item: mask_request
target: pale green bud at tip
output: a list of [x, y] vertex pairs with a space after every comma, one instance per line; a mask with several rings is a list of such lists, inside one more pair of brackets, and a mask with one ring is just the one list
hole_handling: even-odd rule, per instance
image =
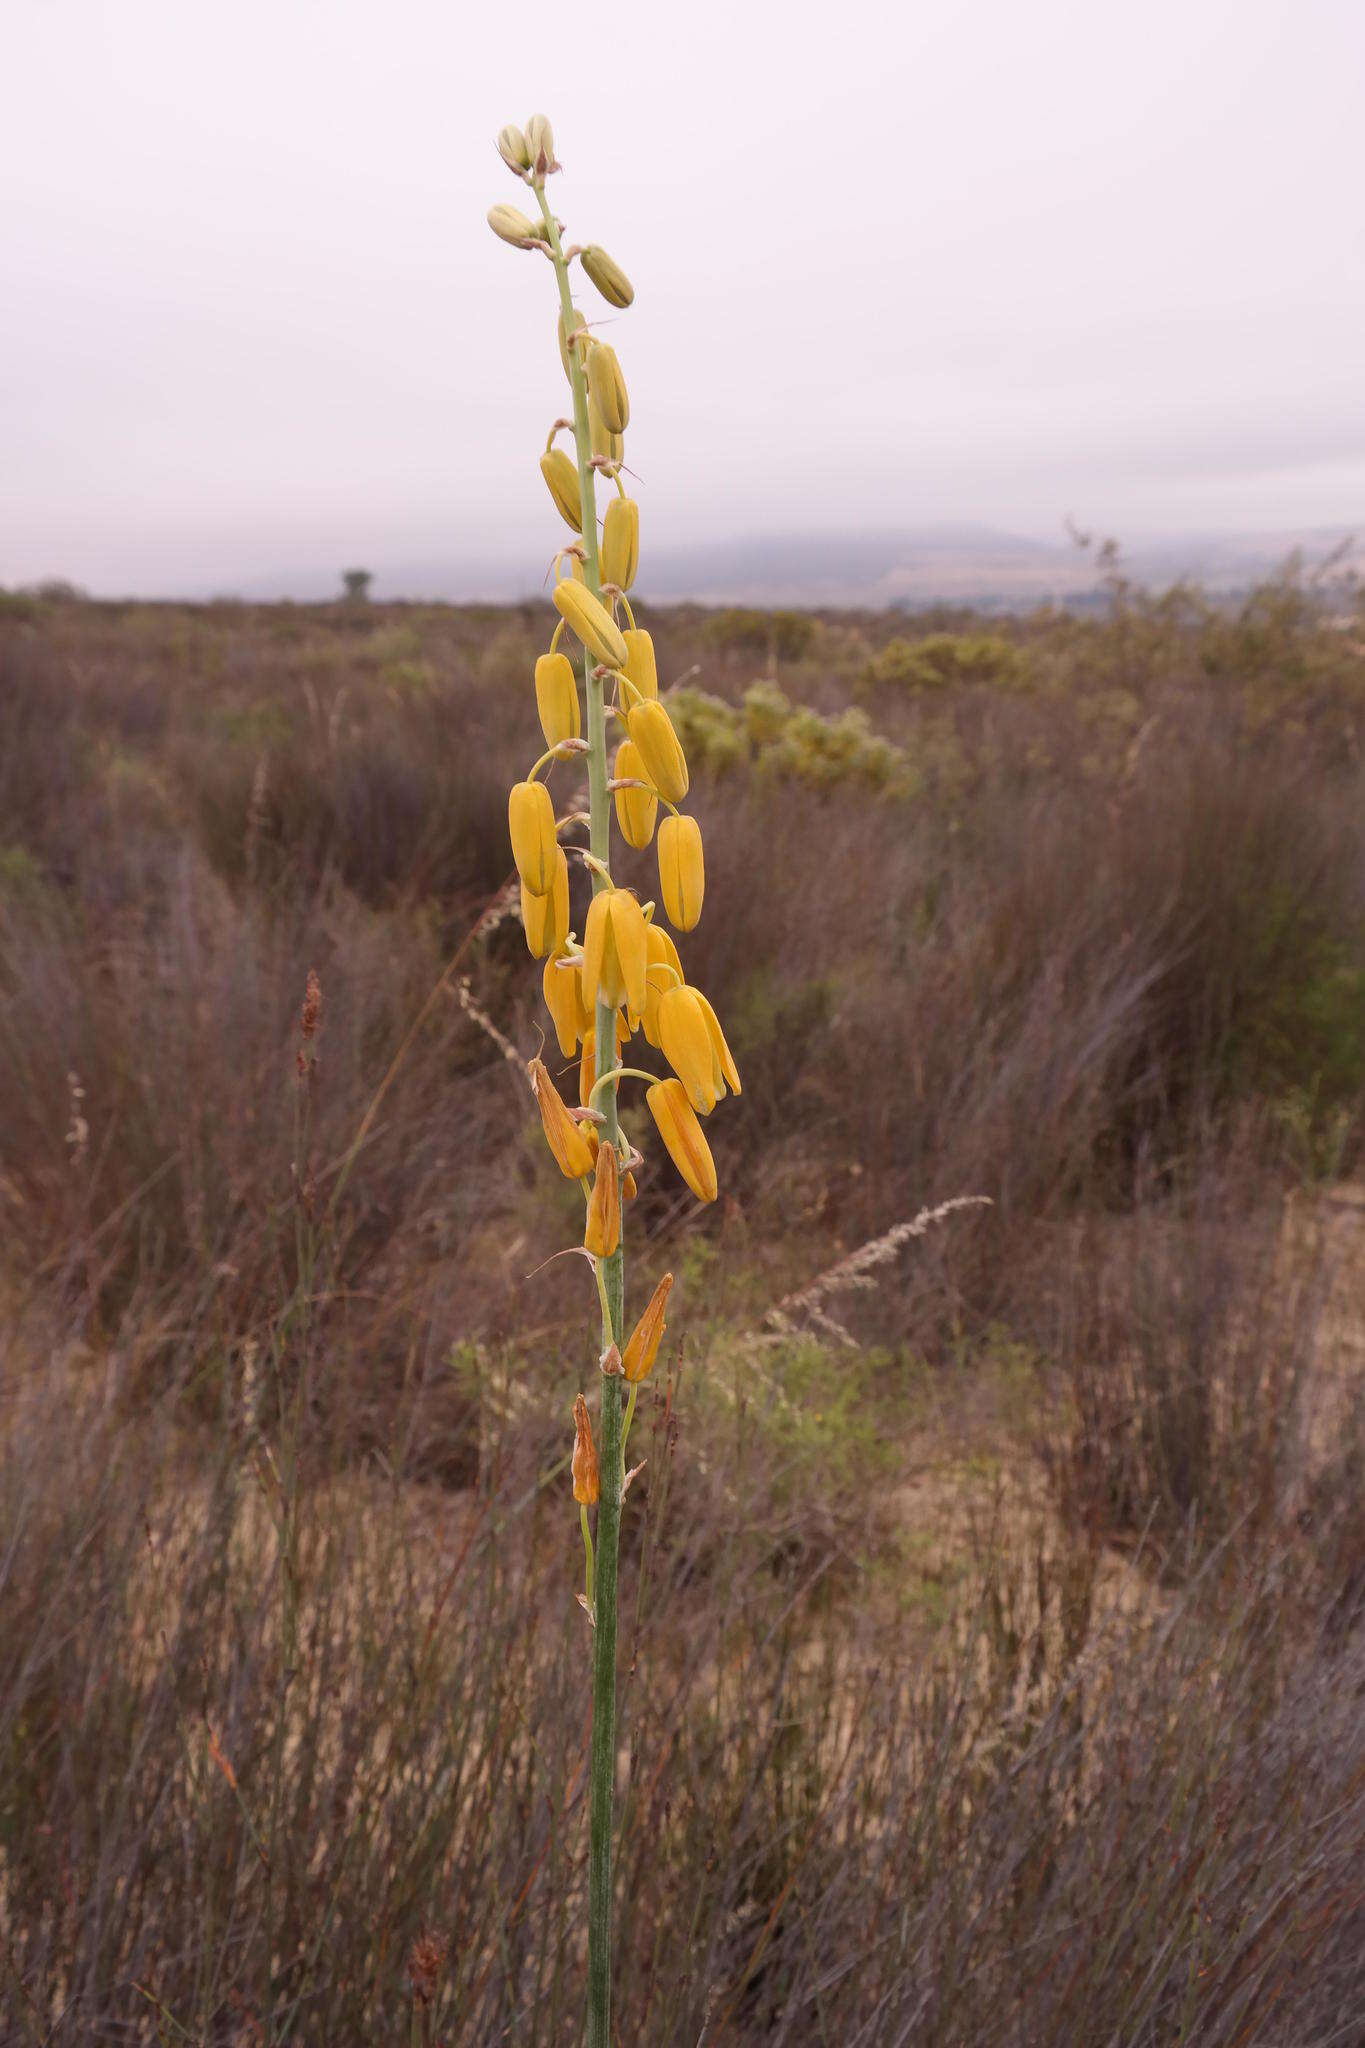
[[530, 168], [531, 160], [529, 148], [523, 131], [515, 124], [506, 124], [498, 134], [496, 145], [499, 153], [509, 168], [518, 173]]
[[542, 177], [559, 168], [555, 158], [553, 131], [548, 118], [541, 114], [535, 114], [527, 121], [524, 133], [529, 157], [529, 166], [535, 175]]

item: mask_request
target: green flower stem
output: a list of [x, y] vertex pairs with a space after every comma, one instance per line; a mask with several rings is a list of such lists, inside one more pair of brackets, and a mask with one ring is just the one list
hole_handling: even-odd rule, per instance
[[[610, 2048], [613, 1808], [615, 1771], [615, 1703], [618, 1551], [622, 1492], [622, 1397], [619, 1377], [602, 1379], [595, 1585], [594, 1679], [590, 1771], [588, 2048]], [[591, 852], [604, 869], [609, 868], [611, 819], [603, 686], [585, 649], [583, 664], [587, 717]], [[568, 347], [587, 589], [600, 598], [601, 580], [586, 385], [581, 349]], [[603, 1349], [620, 1340], [624, 1325], [624, 1246], [602, 1263], [604, 1284]], [[543, 180], [536, 180], [535, 189], [555, 267], [566, 336], [572, 334], [574, 313], [567, 267], [556, 221], [546, 199]], [[600, 1000], [596, 1007], [596, 1071], [606, 1077], [618, 1064], [615, 1011]], [[619, 1133], [614, 1088], [607, 1090], [601, 1140], [616, 1145]], [[610, 884], [595, 867], [592, 871], [594, 895]]]

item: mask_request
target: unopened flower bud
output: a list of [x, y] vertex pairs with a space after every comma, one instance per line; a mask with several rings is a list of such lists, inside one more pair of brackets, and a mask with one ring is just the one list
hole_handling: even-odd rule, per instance
[[634, 290], [627, 276], [600, 245], [587, 245], [580, 251], [580, 261], [584, 270], [603, 297], [614, 307], [622, 310], [633, 303]]
[[[658, 806], [657, 794], [652, 787], [640, 788], [616, 788], [615, 806], [618, 823], [626, 844], [640, 851], [648, 846], [653, 836]], [[618, 746], [613, 765], [613, 779], [617, 781], [647, 781], [642, 760], [634, 743], [627, 738]]]
[[651, 1086], [646, 1093], [647, 1104], [671, 1158], [689, 1188], [699, 1200], [710, 1203], [717, 1198], [718, 1184], [713, 1158], [699, 1122], [680, 1080], [670, 1077]]
[[601, 601], [583, 585], [573, 581], [561, 580], [555, 584], [552, 595], [556, 607], [571, 629], [596, 660], [619, 670], [626, 660], [627, 650], [620, 631]]
[[606, 1349], [599, 1361], [599, 1368], [605, 1378], [621, 1377], [623, 1373], [622, 1359], [618, 1346], [613, 1342]]
[[529, 168], [531, 163], [530, 151], [523, 131], [515, 124], [506, 124], [498, 134], [496, 145], [499, 153], [509, 168], [518, 173]]
[[599, 1498], [600, 1484], [598, 1460], [587, 1405], [583, 1396], [580, 1392], [576, 1397], [574, 1407], [575, 1440], [572, 1461], [573, 1498], [582, 1506], [595, 1506]]
[[557, 840], [553, 805], [545, 784], [528, 779], [514, 785], [509, 795], [509, 831], [514, 860], [524, 885], [533, 895], [545, 895], [553, 889], [558, 867], [557, 856], [561, 851]]
[[581, 495], [577, 466], [563, 449], [553, 448], [541, 455], [540, 466], [554, 503], [567, 524], [577, 533], [581, 532]]
[[585, 1248], [597, 1258], [610, 1258], [620, 1243], [620, 1211], [619, 1162], [614, 1144], [603, 1141], [599, 1144], [593, 1189], [587, 1206], [584, 1241]]
[[580, 1123], [571, 1116], [541, 1060], [537, 1058], [529, 1063], [531, 1081], [541, 1115], [547, 1142], [566, 1179], [581, 1179], [593, 1170], [595, 1151], [591, 1127]]
[[541, 655], [535, 664], [534, 679], [537, 707], [547, 746], [553, 747], [570, 738], [579, 738], [581, 731], [581, 718], [577, 684], [573, 668], [567, 656], [556, 652]]
[[672, 813], [659, 825], [657, 850], [661, 892], [667, 918], [680, 931], [691, 931], [701, 916], [705, 884], [703, 844], [699, 824], [693, 816]]
[[589, 389], [588, 398], [588, 419], [590, 443], [593, 456], [613, 464], [620, 464], [624, 457], [624, 443], [622, 435], [611, 433], [606, 426], [595, 398]]
[[532, 247], [538, 238], [535, 224], [519, 209], [509, 204], [499, 203], [490, 208], [487, 215], [488, 223], [496, 235], [513, 246]]
[[[564, 316], [561, 310], [557, 323], [557, 331], [559, 348], [566, 378], [572, 381], [569, 346]], [[587, 316], [574, 306], [568, 332], [576, 333], [587, 328]], [[577, 352], [581, 352], [582, 343], [577, 345]]]
[[534, 114], [527, 122], [525, 130], [525, 140], [528, 150], [529, 166], [536, 175], [542, 177], [551, 171], [559, 168], [555, 160], [553, 131], [548, 118], [540, 114]]
[[623, 434], [629, 423], [630, 408], [627, 388], [616, 353], [608, 343], [596, 342], [590, 350], [588, 364], [588, 380], [606, 427], [612, 433]]
[[629, 1339], [623, 1359], [624, 1377], [636, 1384], [646, 1378], [653, 1368], [665, 1329], [665, 1307], [674, 1282], [672, 1273], [666, 1273], [661, 1279]]
[[690, 779], [685, 756], [667, 710], [657, 699], [632, 704], [627, 714], [629, 735], [640, 753], [648, 779], [666, 800], [675, 804], [682, 802], [688, 794]]

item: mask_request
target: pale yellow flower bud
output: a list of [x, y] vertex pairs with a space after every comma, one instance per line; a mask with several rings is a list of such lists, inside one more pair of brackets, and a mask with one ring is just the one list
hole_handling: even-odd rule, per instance
[[624, 454], [624, 442], [621, 434], [612, 434], [606, 426], [597, 403], [590, 390], [588, 396], [588, 417], [590, 444], [594, 456], [615, 464], [622, 463]]
[[567, 739], [580, 737], [581, 718], [577, 684], [572, 664], [565, 655], [557, 652], [539, 656], [535, 666], [534, 678], [537, 707], [547, 746], [553, 747]]
[[553, 131], [548, 118], [541, 114], [534, 114], [526, 124], [525, 135], [530, 167], [536, 175], [543, 176], [558, 167], [555, 159]]
[[[644, 789], [628, 788], [615, 790], [615, 805], [618, 824], [626, 843], [636, 850], [648, 847], [653, 835], [659, 799], [651, 786]], [[648, 781], [638, 750], [628, 738], [620, 743], [614, 759], [613, 780]]]
[[672, 1077], [651, 1085], [646, 1094], [647, 1104], [671, 1158], [689, 1188], [699, 1200], [710, 1203], [717, 1198], [718, 1186], [714, 1162], [708, 1145], [681, 1081]]
[[[566, 379], [572, 380], [570, 356], [564, 316], [561, 310], [557, 323], [557, 330], [559, 349]], [[578, 307], [573, 307], [571, 320], [568, 332], [576, 333], [587, 328], [587, 318]], [[581, 350], [581, 342], [576, 349]]]
[[496, 146], [505, 163], [516, 173], [530, 168], [531, 156], [524, 132], [515, 124], [506, 124], [499, 133]]
[[536, 226], [525, 213], [510, 204], [500, 203], [490, 208], [487, 215], [488, 224], [499, 237], [513, 246], [532, 247], [539, 237]]
[[674, 1280], [672, 1273], [666, 1273], [661, 1279], [629, 1339], [622, 1361], [625, 1379], [637, 1384], [647, 1377], [653, 1368], [666, 1326], [665, 1309]]
[[590, 347], [588, 361], [588, 381], [606, 427], [612, 433], [623, 434], [629, 423], [630, 410], [628, 392], [617, 355], [611, 345], [598, 341]]
[[623, 271], [600, 245], [587, 245], [580, 251], [580, 261], [584, 271], [607, 302], [620, 310], [632, 305], [634, 295], [633, 287]]
[[561, 853], [556, 835], [554, 811], [548, 790], [542, 782], [527, 780], [514, 785], [509, 795], [509, 830], [514, 860], [525, 887], [534, 895], [545, 895], [553, 889], [558, 868], [557, 856]]
[[726, 1087], [737, 1096], [743, 1092], [737, 1067], [714, 1010], [705, 995], [698, 989], [693, 992], [705, 1018], [715, 1054], [718, 1079], [717, 1096], [723, 1094]]
[[664, 819], [658, 830], [658, 861], [661, 893], [666, 914], [673, 925], [681, 931], [691, 931], [699, 921], [703, 903], [705, 879], [702, 836], [696, 818], [674, 813]]

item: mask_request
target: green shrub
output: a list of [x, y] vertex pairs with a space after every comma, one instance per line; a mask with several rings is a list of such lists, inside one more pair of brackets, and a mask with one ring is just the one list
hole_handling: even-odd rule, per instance
[[989, 684], [1005, 688], [1021, 687], [1027, 677], [1027, 666], [1019, 648], [1001, 636], [989, 634], [962, 635], [939, 632], [917, 641], [894, 638], [868, 660], [862, 678], [870, 686], [892, 686], [909, 691], [934, 691], [960, 684]]

